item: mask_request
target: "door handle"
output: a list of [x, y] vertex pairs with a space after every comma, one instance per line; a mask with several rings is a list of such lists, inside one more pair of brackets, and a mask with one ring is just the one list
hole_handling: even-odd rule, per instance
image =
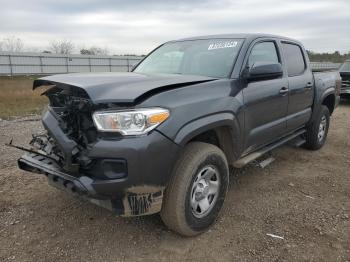
[[281, 95], [286, 95], [288, 93], [289, 89], [286, 87], [282, 87], [279, 92]]
[[309, 89], [313, 87], [313, 83], [309, 82], [308, 82], [305, 87], [305, 88]]

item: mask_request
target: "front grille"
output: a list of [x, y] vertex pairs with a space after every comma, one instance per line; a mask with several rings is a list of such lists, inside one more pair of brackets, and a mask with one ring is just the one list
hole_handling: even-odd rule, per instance
[[350, 91], [350, 80], [342, 80], [341, 92], [342, 91]]

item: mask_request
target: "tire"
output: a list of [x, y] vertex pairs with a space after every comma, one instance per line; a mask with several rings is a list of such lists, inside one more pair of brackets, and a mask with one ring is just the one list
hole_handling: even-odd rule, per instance
[[[312, 150], [317, 150], [321, 148], [325, 143], [327, 137], [329, 126], [330, 120], [330, 116], [329, 109], [325, 106], [321, 106], [321, 107], [317, 115], [315, 120], [307, 127], [305, 148]], [[322, 137], [320, 131], [322, 127], [323, 131]]]
[[217, 147], [213, 145], [200, 142], [192, 142], [187, 145], [175, 165], [171, 178], [164, 195], [161, 213], [161, 217], [166, 226], [172, 230], [184, 236], [195, 236], [207, 230], [215, 221], [220, 211], [224, 201], [228, 187], [229, 177], [229, 171], [227, 161], [223, 152]]

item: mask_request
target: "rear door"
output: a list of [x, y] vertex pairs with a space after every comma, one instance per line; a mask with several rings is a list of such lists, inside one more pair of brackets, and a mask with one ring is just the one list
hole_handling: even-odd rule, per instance
[[311, 108], [313, 103], [314, 91], [314, 81], [312, 72], [308, 65], [306, 54], [304, 52], [302, 47], [296, 43], [282, 41], [281, 45], [282, 49], [283, 57], [287, 70], [288, 77], [289, 97], [287, 120], [287, 131], [290, 132], [301, 127], [302, 126], [307, 123], [311, 116]]
[[[245, 128], [246, 132], [245, 137], [245, 154], [253, 150], [258, 147], [277, 139], [286, 132], [286, 118], [288, 103], [288, 82], [287, 77], [283, 76], [275, 79], [267, 79], [252, 81], [248, 82], [242, 92], [245, 106]], [[248, 56], [246, 59], [246, 66], [251, 67], [255, 62], [278, 63], [282, 63], [277, 41], [267, 39], [255, 42], [248, 52]]]

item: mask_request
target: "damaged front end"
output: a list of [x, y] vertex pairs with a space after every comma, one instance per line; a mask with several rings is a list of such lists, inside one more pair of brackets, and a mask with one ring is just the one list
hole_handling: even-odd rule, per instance
[[55, 86], [42, 93], [49, 98], [50, 104], [43, 116], [43, 124], [48, 133], [46, 141], [42, 141], [42, 137], [37, 137], [32, 141], [32, 145], [39, 146], [38, 150], [43, 150], [49, 155], [57, 158], [60, 165], [69, 173], [78, 173], [80, 167], [86, 167], [91, 161], [84, 156], [84, 151], [88, 148], [90, 144], [96, 141], [97, 136], [97, 132], [92, 120], [91, 114], [95, 107], [83, 90], [69, 86], [59, 87]]
[[[174, 143], [156, 131], [146, 136], [125, 139], [119, 134], [103, 134], [98, 132], [92, 120], [92, 113], [96, 110], [112, 106], [104, 104], [94, 104], [83, 89], [74, 86], [56, 83], [42, 94], [49, 98], [50, 104], [43, 114], [42, 122], [46, 130], [44, 134], [34, 135], [30, 144], [33, 149], [18, 148], [28, 152], [17, 161], [20, 169], [32, 172], [42, 174], [48, 177], [49, 184], [84, 197], [92, 202], [115, 212], [120, 215], [129, 216], [135, 216], [155, 213], [160, 211], [165, 185], [168, 179], [165, 174], [170, 173], [171, 168], [174, 158], [165, 156], [160, 152], [169, 151], [175, 157], [178, 148]], [[151, 163], [155, 160], [159, 163]]]
[[92, 120], [91, 115], [95, 107], [84, 91], [74, 87], [65, 85], [59, 86], [54, 85], [42, 94], [48, 97], [49, 101], [49, 105], [43, 113], [42, 121], [47, 133], [39, 134], [35, 134], [30, 142], [32, 149], [28, 149], [17, 147], [28, 152], [18, 160], [18, 164], [21, 169], [27, 171], [47, 175], [49, 184], [61, 189], [87, 197], [93, 202], [111, 210], [121, 213], [120, 207], [114, 203], [110, 197], [99, 194], [94, 190], [94, 184], [98, 181], [84, 174], [84, 170], [89, 169], [89, 165], [93, 162], [87, 155], [87, 152], [91, 146], [97, 139], [97, 132]]

